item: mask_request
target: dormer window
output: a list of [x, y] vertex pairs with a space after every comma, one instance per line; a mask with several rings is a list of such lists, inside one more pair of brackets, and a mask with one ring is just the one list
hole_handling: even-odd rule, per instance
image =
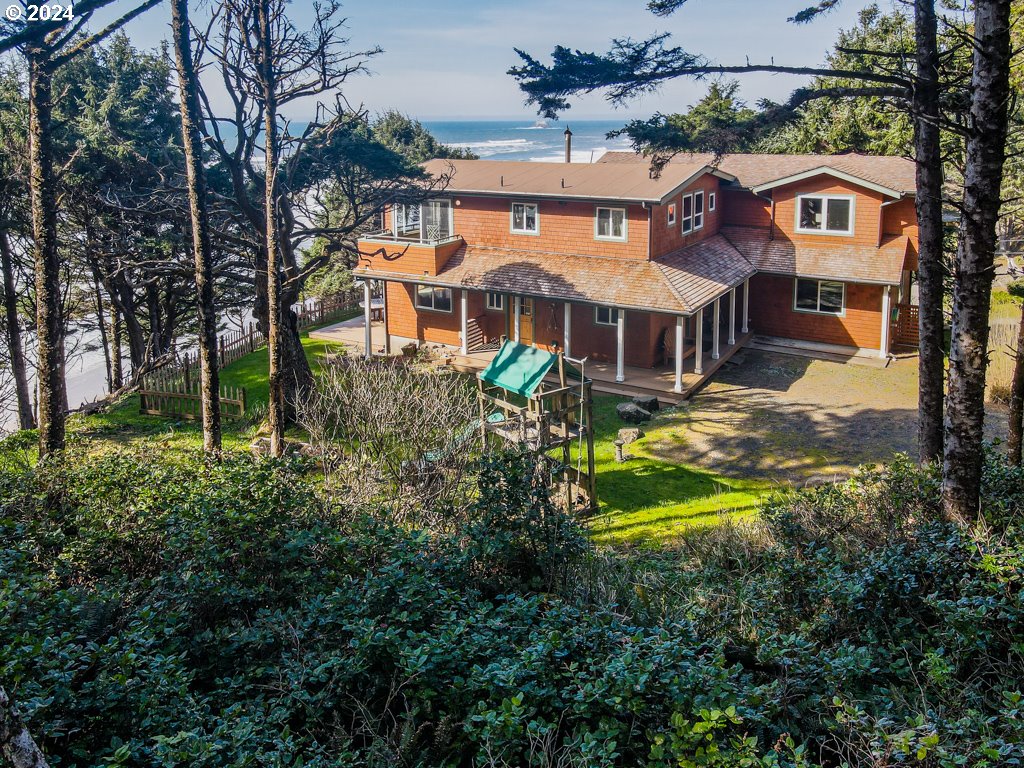
[[854, 209], [854, 196], [800, 195], [797, 199], [797, 218], [796, 227], [798, 232], [814, 234], [853, 235]]
[[677, 206], [674, 202], [668, 204], [667, 209], [667, 226], [671, 227], [676, 224], [676, 216]]
[[682, 206], [681, 229], [682, 233], [688, 233], [692, 231], [694, 223], [693, 204], [693, 195], [685, 195], [682, 199]]
[[694, 194], [694, 200], [693, 207], [694, 211], [693, 226], [694, 230], [702, 229], [704, 224], [704, 191], [699, 191]]
[[511, 214], [511, 232], [515, 234], [528, 234], [535, 235], [539, 234], [539, 214], [537, 204], [529, 203], [512, 203]]

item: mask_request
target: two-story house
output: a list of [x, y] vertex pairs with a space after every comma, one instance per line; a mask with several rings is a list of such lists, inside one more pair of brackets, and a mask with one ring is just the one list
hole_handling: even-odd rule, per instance
[[443, 193], [419, 206], [396, 206], [386, 215], [384, 231], [361, 238], [357, 276], [383, 281], [386, 345], [415, 341], [448, 345], [465, 354], [490, 346], [502, 336], [613, 366], [615, 382], [625, 382], [630, 369], [666, 369], [676, 392], [686, 393], [754, 333], [773, 342], [886, 356], [891, 348], [896, 304], [909, 302], [910, 276], [917, 264], [913, 163], [900, 158], [861, 156], [728, 155], [719, 160], [703, 155], [678, 156], [655, 178], [638, 155], [612, 152], [593, 164], [460, 160], [427, 162], [427, 172], [452, 176]]

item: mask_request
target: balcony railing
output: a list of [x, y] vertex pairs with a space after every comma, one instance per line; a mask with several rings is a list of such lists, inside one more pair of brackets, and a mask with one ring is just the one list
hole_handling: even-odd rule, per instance
[[381, 231], [362, 235], [359, 239], [408, 245], [424, 245], [435, 246], [462, 239], [460, 234], [451, 234], [432, 236], [426, 235], [422, 236], [416, 232], [397, 235], [390, 231]]

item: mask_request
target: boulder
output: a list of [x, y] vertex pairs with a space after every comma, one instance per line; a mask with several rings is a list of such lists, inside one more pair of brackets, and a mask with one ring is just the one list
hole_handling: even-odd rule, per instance
[[637, 395], [632, 398], [632, 402], [636, 405], [645, 410], [652, 413], [660, 409], [659, 403], [657, 397], [652, 395]]
[[625, 446], [632, 443], [644, 436], [644, 432], [637, 427], [636, 427], [618, 429], [618, 439], [622, 441]]
[[639, 424], [647, 421], [651, 419], [651, 413], [644, 409], [634, 403], [620, 403], [616, 408], [618, 416], [624, 421], [628, 423]]

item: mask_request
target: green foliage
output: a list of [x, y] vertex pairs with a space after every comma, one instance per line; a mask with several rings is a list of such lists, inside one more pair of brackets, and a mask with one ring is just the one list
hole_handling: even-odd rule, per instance
[[[805, 154], [812, 153], [830, 154], [853, 151], [884, 155], [911, 156], [913, 128], [909, 114], [886, 99], [875, 97], [857, 98], [823, 98], [810, 101], [797, 110], [794, 119], [759, 141], [757, 151]], [[896, 56], [913, 54], [913, 21], [902, 12], [882, 13], [876, 4], [861, 10], [856, 27], [840, 32], [834, 51], [826, 56], [826, 66], [833, 69], [857, 72], [889, 71], [902, 64]], [[848, 78], [818, 77], [812, 83], [812, 89], [856, 88], [860, 82]], [[878, 50], [881, 54], [859, 53]]]
[[392, 150], [399, 153], [412, 162], [419, 163], [438, 158], [449, 159], [476, 159], [477, 155], [466, 149], [446, 146], [440, 142], [423, 126], [421, 122], [394, 110], [389, 110], [377, 116], [371, 123], [372, 134], [377, 141]]
[[670, 155], [679, 152], [712, 152], [717, 154], [749, 150], [759, 113], [747, 107], [737, 96], [739, 85], [738, 81], [713, 82], [706, 95], [685, 113], [668, 115], [657, 114], [648, 120], [634, 120], [612, 135], [628, 135], [637, 151], [660, 156]]
[[[990, 456], [985, 466], [985, 524], [972, 531], [945, 522], [940, 514], [936, 471], [901, 460], [848, 481], [771, 501], [759, 528], [710, 531], [692, 538], [681, 552], [611, 558], [589, 551], [574, 523], [552, 506], [531, 462], [520, 456], [494, 457], [481, 468], [479, 500], [465, 529], [449, 536], [393, 525], [384, 516], [334, 507], [317, 491], [316, 473], [301, 460], [274, 461], [235, 456], [214, 464], [142, 450], [32, 466], [0, 461], [0, 616], [0, 674], [24, 708], [29, 724], [55, 765], [586, 766], [807, 766], [820, 764], [1007, 765], [1024, 759], [1022, 677], [1024, 610], [1023, 473]], [[582, 574], [591, 569], [591, 589], [584, 594]]]

